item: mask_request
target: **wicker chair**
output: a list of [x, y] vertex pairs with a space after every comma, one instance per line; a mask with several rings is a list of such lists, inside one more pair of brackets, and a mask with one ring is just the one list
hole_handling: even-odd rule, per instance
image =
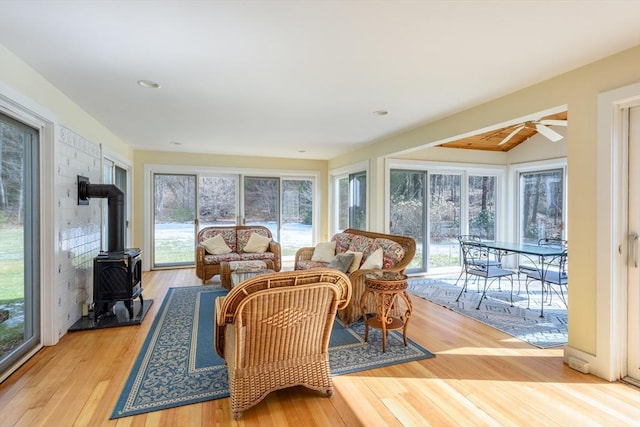
[[232, 288], [227, 295], [216, 300], [216, 324], [214, 340], [217, 353], [225, 360], [227, 365], [232, 411], [237, 420], [243, 411], [257, 404], [272, 391], [299, 385], [324, 392], [330, 396], [333, 392], [333, 384], [330, 373], [328, 354], [329, 339], [337, 310], [346, 307], [351, 297], [351, 284], [347, 276], [337, 270], [325, 269], [304, 270], [260, 275], [247, 280]]

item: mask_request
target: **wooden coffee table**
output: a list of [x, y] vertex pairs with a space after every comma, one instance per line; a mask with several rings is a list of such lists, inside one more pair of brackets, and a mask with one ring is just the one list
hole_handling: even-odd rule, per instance
[[[408, 324], [412, 311], [412, 305], [407, 290], [407, 275], [394, 272], [385, 272], [380, 274], [365, 274], [365, 291], [360, 300], [360, 308], [365, 324], [365, 343], [368, 339], [369, 327], [381, 329], [382, 333], [382, 351], [386, 352], [387, 334], [387, 330], [403, 329], [403, 336], [404, 346], [407, 346], [407, 338], [406, 333]], [[394, 315], [394, 311], [397, 312], [398, 299], [402, 300], [408, 309], [405, 312]], [[367, 307], [367, 300], [372, 302], [373, 307]], [[370, 313], [376, 313], [372, 316], [369, 316]]]

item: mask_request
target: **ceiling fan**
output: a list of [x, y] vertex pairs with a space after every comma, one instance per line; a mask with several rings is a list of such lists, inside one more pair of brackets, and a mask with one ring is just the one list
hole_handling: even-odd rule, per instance
[[506, 143], [518, 133], [525, 128], [535, 130], [553, 142], [557, 142], [564, 137], [547, 126], [567, 126], [567, 120], [561, 120], [543, 119], [541, 120], [535, 120], [527, 121], [521, 124], [515, 125], [515, 129], [497, 145], [502, 145]]

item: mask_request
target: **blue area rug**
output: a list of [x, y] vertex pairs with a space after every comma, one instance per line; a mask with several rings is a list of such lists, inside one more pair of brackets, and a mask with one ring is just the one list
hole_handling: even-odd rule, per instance
[[514, 307], [510, 307], [510, 285], [507, 280], [502, 282], [502, 290], [498, 290], [496, 284], [492, 284], [479, 310], [475, 310], [481, 295], [477, 288], [476, 284], [469, 283], [467, 292], [463, 293], [459, 301], [455, 301], [460, 292], [463, 280], [460, 280], [459, 286], [455, 286], [456, 278], [443, 279], [439, 280], [422, 278], [424, 279], [410, 279], [408, 290], [411, 294], [418, 296], [488, 325], [517, 338], [541, 348], [560, 346], [567, 343], [567, 311], [557, 295], [553, 295], [551, 302], [545, 302], [544, 313], [544, 318], [539, 318], [541, 298], [540, 290], [531, 290], [530, 308], [527, 310], [527, 298], [523, 285], [520, 294], [517, 294], [518, 283], [515, 279], [513, 299]]
[[[111, 418], [119, 418], [199, 402], [221, 398], [229, 396], [226, 367], [223, 360], [216, 354], [213, 340], [214, 308], [214, 299], [227, 293], [218, 286], [197, 286], [193, 287], [170, 288], [161, 306], [113, 412]], [[433, 357], [434, 355], [409, 339], [407, 348], [403, 344], [401, 332], [389, 331], [386, 353], [382, 353], [381, 332], [370, 328], [369, 343], [364, 342], [364, 326], [362, 322], [357, 322], [346, 329], [336, 320], [331, 336], [329, 353], [332, 375], [338, 375]]]

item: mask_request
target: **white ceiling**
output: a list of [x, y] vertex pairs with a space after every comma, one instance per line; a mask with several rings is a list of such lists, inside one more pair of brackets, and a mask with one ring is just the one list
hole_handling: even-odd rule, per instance
[[[346, 1], [194, 1], [0, 0], [0, 43], [32, 67], [125, 142], [139, 149], [322, 159], [329, 159], [388, 136], [455, 113], [640, 44], [640, 1], [484, 1]], [[160, 83], [161, 89], [143, 89], [135, 83], [142, 78]], [[377, 110], [388, 110], [386, 117], [372, 114]]]

